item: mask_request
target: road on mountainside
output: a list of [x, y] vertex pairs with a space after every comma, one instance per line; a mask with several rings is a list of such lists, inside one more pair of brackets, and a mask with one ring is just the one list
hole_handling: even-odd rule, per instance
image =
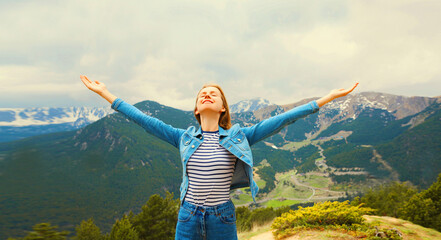
[[[280, 197], [286, 200], [291, 200], [307, 202], [313, 200], [328, 200], [335, 199], [340, 197], [344, 197], [346, 196], [345, 192], [341, 191], [333, 191], [326, 188], [319, 188], [315, 187], [302, 183], [297, 179], [295, 175], [291, 175], [291, 179], [293, 180], [295, 185], [304, 187], [310, 189], [313, 193], [307, 198], [294, 198]], [[326, 158], [323, 153], [323, 149], [320, 145], [315, 143], [311, 143], [319, 149], [320, 157], [321, 155], [322, 161], [316, 162], [326, 169], [330, 169], [335, 172], [336, 176], [341, 174], [335, 170], [337, 169], [330, 167], [326, 163]], [[315, 197], [317, 189], [318, 190], [332, 194], [332, 196], [326, 197]], [[265, 197], [256, 201], [256, 203], [262, 203], [266, 202], [270, 200], [275, 200], [271, 197]], [[241, 204], [235, 206], [250, 206], [251, 202], [249, 203]], [[352, 174], [366, 174], [366, 172], [355, 172]], [[342, 174], [350, 174], [353, 172], [346, 172]]]
[[[312, 200], [327, 200], [334, 199], [345, 196], [345, 192], [341, 191], [336, 191], [330, 190], [326, 188], [321, 188], [313, 187], [309, 185], [302, 183], [297, 179], [295, 175], [291, 175], [291, 179], [292, 179], [295, 185], [304, 187], [309, 189], [313, 192], [312, 193], [308, 198], [294, 198], [280, 197], [286, 200], [291, 200], [307, 202]], [[332, 193], [333, 195], [334, 196], [324, 197], [314, 197], [316, 194], [316, 190], [324, 191], [325, 192]], [[255, 201], [257, 202], [255, 203], [262, 203], [266, 202], [270, 200], [274, 200], [274, 198], [270, 197], [266, 197]], [[251, 203], [252, 202], [244, 204], [236, 205], [238, 207], [243, 206], [247, 206], [251, 204]]]

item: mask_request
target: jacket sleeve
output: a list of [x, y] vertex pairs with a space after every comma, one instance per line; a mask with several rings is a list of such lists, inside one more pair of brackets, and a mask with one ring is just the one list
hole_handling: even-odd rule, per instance
[[141, 111], [137, 108], [117, 97], [111, 105], [111, 108], [123, 114], [128, 118], [132, 120], [136, 123], [142, 127], [149, 133], [169, 143], [179, 149], [179, 141], [181, 136], [186, 130], [173, 127], [156, 118], [149, 116]]
[[288, 111], [264, 120], [254, 125], [249, 127], [245, 127], [241, 129], [245, 134], [250, 145], [254, 144], [279, 132], [283, 128], [288, 125], [293, 123], [297, 120], [305, 117], [320, 110], [316, 101], [314, 100], [302, 105], [294, 108]]

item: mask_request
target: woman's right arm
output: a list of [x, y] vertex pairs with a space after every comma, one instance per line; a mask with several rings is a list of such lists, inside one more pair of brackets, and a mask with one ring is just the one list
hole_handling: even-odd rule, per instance
[[111, 108], [117, 111], [123, 113], [127, 117], [142, 127], [148, 132], [161, 139], [171, 144], [177, 148], [179, 148], [179, 141], [181, 136], [185, 130], [173, 127], [156, 118], [149, 116], [142, 112], [137, 108], [132, 105], [127, 103], [109, 92], [104, 84], [104, 83], [97, 81], [93, 82], [89, 80], [86, 76], [81, 75], [80, 77], [84, 84], [91, 90], [95, 92], [105, 99], [111, 104]]

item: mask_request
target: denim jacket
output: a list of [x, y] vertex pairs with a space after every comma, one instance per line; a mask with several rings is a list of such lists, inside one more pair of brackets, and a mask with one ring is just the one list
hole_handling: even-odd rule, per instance
[[[308, 103], [301, 105], [281, 114], [269, 118], [249, 127], [240, 127], [238, 123], [234, 125], [229, 129], [224, 129], [219, 126], [219, 144], [225, 148], [238, 158], [233, 175], [230, 190], [243, 187], [250, 187], [252, 197], [254, 202], [259, 189], [253, 178], [253, 159], [250, 146], [260, 141], [277, 133], [284, 127], [294, 122], [298, 119], [318, 111], [319, 107], [316, 101], [313, 100]], [[186, 167], [189, 158], [202, 143], [203, 139], [202, 131], [200, 125], [198, 128], [191, 126], [186, 129], [182, 129], [171, 126], [156, 118], [147, 115], [132, 105], [127, 103], [118, 97], [111, 105], [111, 108], [121, 113], [141, 126], [149, 133], [169, 143], [179, 149], [183, 168], [182, 182], [180, 188], [180, 200], [182, 204], [188, 188], [188, 177]]]

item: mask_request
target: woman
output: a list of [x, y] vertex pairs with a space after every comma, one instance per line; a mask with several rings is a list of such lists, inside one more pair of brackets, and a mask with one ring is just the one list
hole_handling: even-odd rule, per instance
[[220, 86], [213, 84], [204, 85], [197, 95], [194, 114], [200, 125], [198, 128], [192, 126], [186, 129], [175, 128], [153, 117], [146, 115], [136, 108], [110, 93], [102, 82], [89, 80], [86, 76], [79, 76], [85, 85], [111, 103], [111, 108], [123, 114], [141, 126], [148, 132], [173, 145], [180, 150], [183, 169], [183, 179], [180, 189], [180, 203], [175, 239], [237, 239], [235, 207], [230, 198], [229, 193], [232, 189], [243, 187], [250, 187], [253, 202], [259, 189], [253, 178], [253, 160], [250, 146], [255, 143], [279, 132], [282, 128], [298, 119], [318, 111], [320, 107], [334, 99], [344, 96], [353, 91], [358, 84], [357, 82], [351, 89], [334, 89], [326, 96], [264, 120], [250, 127], [241, 127], [237, 124], [231, 125], [228, 105], [224, 94]]

